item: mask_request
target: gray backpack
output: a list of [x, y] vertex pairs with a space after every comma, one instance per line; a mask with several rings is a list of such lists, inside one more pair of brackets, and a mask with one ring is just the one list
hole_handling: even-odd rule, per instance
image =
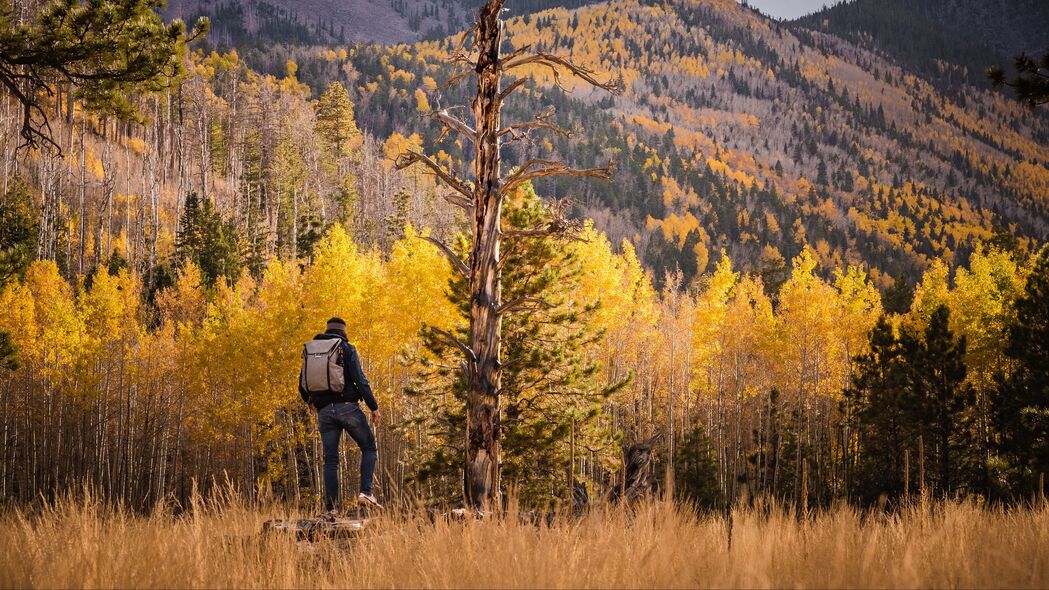
[[304, 345], [303, 362], [301, 373], [301, 386], [308, 393], [343, 392], [345, 384], [345, 378], [342, 340], [338, 338], [311, 340]]

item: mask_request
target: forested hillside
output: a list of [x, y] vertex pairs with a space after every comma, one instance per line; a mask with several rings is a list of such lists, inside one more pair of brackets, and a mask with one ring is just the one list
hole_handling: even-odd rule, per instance
[[883, 53], [900, 65], [935, 82], [941, 91], [950, 94], [961, 93], [965, 87], [957, 82], [986, 86], [984, 73], [991, 66], [1004, 63], [1023, 52], [1036, 56], [1049, 46], [1049, 4], [1036, 0], [856, 0], [837, 4], [794, 21], [799, 25], [834, 34], [857, 44]]
[[[440, 38], [468, 28], [483, 2], [478, 0], [172, 0], [165, 11], [168, 16], [194, 20], [198, 16], [210, 16], [215, 24], [209, 44], [224, 48], [254, 46], [276, 43], [309, 44], [353, 43], [358, 42], [401, 43]], [[575, 8], [593, 0], [517, 0], [508, 9], [511, 15], [523, 15], [554, 7]]]
[[[740, 266], [782, 277], [786, 262], [807, 243], [816, 247], [824, 264], [868, 263], [880, 287], [901, 274], [913, 279], [937, 256], [964, 262], [977, 240], [991, 240], [996, 229], [1028, 239], [1046, 235], [1047, 116], [1026, 111], [986, 87], [979, 64], [999, 61], [1017, 42], [999, 43], [994, 51], [977, 42], [1008, 30], [1009, 19], [989, 20], [985, 35], [971, 23], [979, 11], [956, 3], [919, 3], [914, 24], [935, 18], [955, 23], [951, 36], [852, 34], [850, 27], [886, 27], [884, 14], [908, 14], [856, 3], [835, 7], [821, 20], [779, 25], [732, 2], [671, 2], [657, 5], [626, 0], [569, 10], [559, 9], [509, 20], [512, 45], [529, 45], [567, 56], [628, 83], [626, 95], [616, 99], [565, 94], [549, 84], [543, 100], [511, 103], [511, 114], [525, 116], [537, 108], [556, 107], [558, 123], [585, 132], [545, 139], [557, 153], [583, 166], [613, 158], [618, 168], [614, 184], [604, 186], [572, 180], [538, 185], [547, 197], [573, 197], [579, 216], [592, 218], [616, 239], [630, 238], [655, 272], [681, 267], [688, 282], [708, 268], [714, 254], [724, 247]], [[461, 103], [460, 89], [438, 89], [450, 73], [444, 64], [453, 39], [410, 46], [302, 46], [308, 36], [288, 45], [242, 46], [241, 60], [255, 70], [280, 76], [291, 58], [315, 98], [336, 79], [348, 89], [360, 128], [381, 142], [395, 133], [431, 141], [439, 131], [418, 116], [421, 92], [428, 106]], [[447, 138], [440, 148], [457, 164], [469, 155]], [[921, 38], [922, 51], [892, 44]], [[524, 159], [531, 148], [515, 145], [513, 155]]]
[[[681, 266], [689, 277], [708, 268], [712, 253], [724, 247], [743, 268], [774, 270], [808, 243], [815, 246], [823, 263], [867, 262], [880, 285], [897, 272], [914, 276], [936, 256], [963, 261], [977, 240], [990, 240], [997, 225], [1027, 239], [1044, 237], [1048, 123], [1044, 114], [1028, 112], [994, 92], [972, 88], [953, 97], [885, 58], [836, 37], [802, 28], [775, 24], [731, 2], [672, 2], [655, 6], [625, 0], [570, 11], [558, 10], [509, 21], [513, 46], [532, 45], [573, 58], [627, 82], [627, 94], [615, 100], [584, 95], [562, 100], [554, 89], [545, 100], [558, 103], [559, 121], [586, 132], [548, 139], [556, 151], [586, 166], [611, 156], [619, 166], [613, 186], [574, 182], [540, 185], [541, 194], [572, 197], [581, 203], [580, 211], [614, 236], [634, 239], [645, 261], [657, 269]], [[432, 62], [450, 49], [448, 42], [380, 51], [394, 71], [387, 75], [369, 64], [384, 58], [359, 51], [354, 66], [364, 82], [355, 85], [362, 125], [383, 134], [400, 128], [417, 102], [398, 72], [440, 79]], [[447, 145], [448, 154], [457, 159], [456, 146]]]

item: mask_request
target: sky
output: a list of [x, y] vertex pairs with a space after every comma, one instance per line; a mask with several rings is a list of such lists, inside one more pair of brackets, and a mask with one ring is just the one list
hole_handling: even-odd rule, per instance
[[748, 4], [773, 17], [790, 19], [799, 17], [810, 13], [820, 9], [825, 5], [833, 5], [837, 0], [749, 0]]

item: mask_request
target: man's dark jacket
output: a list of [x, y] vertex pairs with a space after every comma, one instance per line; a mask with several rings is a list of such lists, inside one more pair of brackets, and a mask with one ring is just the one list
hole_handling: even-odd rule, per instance
[[378, 406], [368, 381], [363, 372], [359, 356], [354, 347], [347, 342], [340, 335], [331, 333], [323, 333], [315, 336], [314, 340], [321, 340], [338, 339], [342, 341], [345, 378], [344, 392], [319, 392], [309, 393], [303, 388], [301, 370], [299, 381], [299, 393], [304, 401], [319, 409], [336, 402], [359, 402], [363, 400], [369, 409], [373, 411], [377, 410]]

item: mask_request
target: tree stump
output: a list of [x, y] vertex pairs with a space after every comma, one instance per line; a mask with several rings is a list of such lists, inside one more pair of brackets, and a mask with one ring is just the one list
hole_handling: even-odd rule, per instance
[[624, 470], [619, 479], [621, 484], [614, 487], [611, 491], [609, 499], [614, 503], [624, 500], [631, 501], [646, 495], [655, 488], [655, 483], [652, 464], [654, 445], [661, 435], [657, 435], [647, 440], [624, 446], [623, 450], [624, 460]]

